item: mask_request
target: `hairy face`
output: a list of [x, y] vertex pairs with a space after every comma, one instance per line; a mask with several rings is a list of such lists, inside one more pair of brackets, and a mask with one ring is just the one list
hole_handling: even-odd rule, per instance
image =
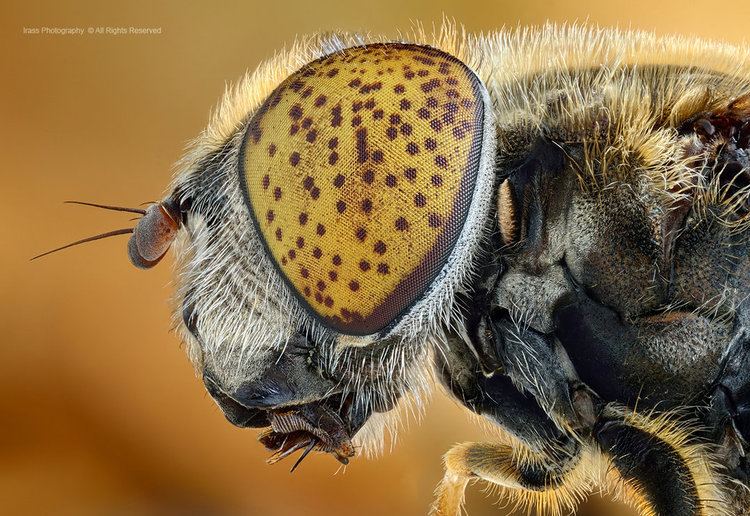
[[[373, 413], [390, 411], [403, 393], [416, 393], [426, 388], [431, 347], [453, 318], [453, 297], [472, 273], [475, 252], [488, 227], [494, 181], [494, 125], [486, 91], [472, 71], [454, 57], [429, 47], [403, 44], [375, 44], [350, 48], [314, 59], [281, 81], [260, 104], [250, 111], [220, 147], [198, 155], [176, 182], [172, 196], [184, 210], [179, 276], [184, 334], [209, 391], [233, 424], [272, 427], [262, 441], [281, 456], [309, 443], [344, 460], [351, 451], [349, 440]], [[325, 432], [313, 421], [330, 420]]]

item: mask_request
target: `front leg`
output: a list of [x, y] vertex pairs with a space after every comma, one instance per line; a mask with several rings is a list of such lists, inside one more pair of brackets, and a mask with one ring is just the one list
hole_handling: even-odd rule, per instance
[[546, 508], [556, 513], [564, 509], [572, 510], [585, 493], [593, 487], [587, 472], [589, 454], [576, 436], [559, 428], [530, 394], [521, 392], [506, 375], [496, 374], [489, 377], [482, 373], [482, 366], [462, 340], [451, 335], [447, 347], [436, 354], [436, 365], [438, 376], [445, 387], [470, 410], [487, 418], [507, 432], [507, 438], [499, 443], [465, 443], [454, 446], [444, 457], [446, 473], [437, 491], [437, 499], [432, 511], [433, 515], [452, 516], [460, 513], [466, 485], [471, 481], [483, 480], [504, 488], [508, 498], [517, 505]]
[[558, 514], [574, 510], [578, 502], [597, 484], [609, 489], [637, 507], [643, 516], [704, 516], [727, 513], [720, 476], [710, 458], [709, 449], [695, 441], [685, 422], [652, 413], [643, 415], [615, 404], [597, 404], [596, 422], [588, 432], [572, 433], [559, 429], [530, 395], [517, 390], [507, 377], [496, 375], [490, 378], [482, 374], [478, 363], [459, 339], [451, 338], [449, 347], [437, 360], [438, 373], [444, 385], [469, 409], [490, 419], [509, 433], [508, 438], [498, 443], [465, 443], [454, 446], [445, 456], [445, 475], [437, 491], [437, 500], [433, 508], [433, 515], [452, 516], [460, 514], [465, 487], [470, 481], [481, 480], [500, 486], [506, 499], [529, 512], [533, 506], [544, 514]]

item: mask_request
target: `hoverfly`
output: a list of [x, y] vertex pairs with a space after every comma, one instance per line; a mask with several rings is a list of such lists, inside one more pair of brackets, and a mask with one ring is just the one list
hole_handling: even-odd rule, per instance
[[299, 452], [298, 462], [313, 451], [329, 453], [344, 464], [354, 456], [358, 437], [372, 434], [379, 415], [423, 396], [435, 380], [471, 411], [489, 420], [502, 434], [495, 442], [457, 444], [445, 455], [445, 475], [432, 510], [435, 515], [459, 514], [466, 485], [474, 480], [496, 485], [510, 502], [554, 514], [572, 510], [594, 488], [604, 488], [650, 515], [744, 514], [748, 510], [746, 445], [750, 436], [748, 200], [750, 189], [750, 54], [746, 48], [639, 32], [551, 27], [468, 37], [449, 25], [431, 39], [420, 32], [406, 42], [343, 34], [308, 38], [260, 66], [226, 94], [204, 132], [193, 142], [163, 200], [143, 210], [127, 249], [137, 267], [150, 268], [173, 246], [177, 255], [178, 317], [190, 357], [210, 394], [234, 426], [262, 428], [259, 439], [272, 453], [270, 463]]

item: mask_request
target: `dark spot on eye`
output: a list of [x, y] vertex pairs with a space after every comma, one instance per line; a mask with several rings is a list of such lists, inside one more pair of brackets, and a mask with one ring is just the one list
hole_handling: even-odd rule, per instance
[[343, 213], [346, 209], [346, 204], [344, 201], [340, 200], [338, 200], [336, 206], [338, 213]]
[[312, 124], [312, 119], [308, 117], [309, 118], [305, 118], [301, 124], [301, 127], [306, 130], [310, 128]]
[[392, 125], [398, 125], [401, 123], [401, 119], [400, 115], [396, 114], [392, 114], [391, 116], [390, 114], [389, 120]]
[[296, 251], [292, 249], [293, 250], [289, 250], [288, 255], [290, 260], [294, 260], [296, 257]]
[[363, 106], [363, 102], [361, 101], [354, 101], [352, 104], [352, 110], [355, 114], [356, 113], [361, 110]]
[[357, 159], [357, 163], [364, 163], [368, 160], [369, 156], [368, 146], [367, 141], [367, 127], [359, 127], [355, 132], [356, 143]]
[[414, 167], [410, 167], [405, 169], [404, 174], [406, 178], [410, 181], [414, 181], [416, 179], [417, 175], [417, 171]]
[[385, 275], [389, 273], [389, 266], [385, 263], [379, 263], [377, 267], [377, 272], [380, 274]]
[[362, 116], [358, 115], [354, 117], [353, 118], [351, 123], [352, 127], [356, 127], [360, 125], [362, 121], [361, 117]]
[[406, 152], [411, 155], [414, 155], [418, 153], [419, 149], [418, 145], [414, 142], [409, 142], [406, 147]]
[[349, 284], [349, 288], [353, 291], [358, 291], [360, 286], [358, 282], [356, 281], [351, 281]]
[[363, 272], [367, 272], [371, 267], [369, 263], [365, 260], [361, 260], [359, 264], [359, 267]]
[[302, 269], [301, 267], [300, 273], [303, 278], [308, 278], [309, 276], [309, 271], [308, 269], [303, 267]]
[[350, 81], [348, 85], [353, 88], [358, 88], [362, 83], [361, 79], [357, 78]]
[[277, 228], [275, 232], [275, 236], [278, 242], [282, 240], [282, 232], [281, 228]]
[[342, 114], [341, 115], [342, 109], [340, 104], [331, 109], [331, 116], [332, 114], [331, 123], [332, 127], [339, 127], [343, 119]]
[[446, 96], [447, 96], [454, 99], [459, 97], [459, 95], [458, 91], [454, 89], [451, 89], [446, 92]]
[[337, 254], [332, 257], [332, 261], [333, 265], [337, 266], [341, 265], [342, 261], [341, 256]]
[[443, 180], [442, 176], [438, 175], [434, 175], [431, 177], [431, 181], [434, 187], [439, 187], [443, 185]]
[[389, 140], [393, 140], [397, 137], [398, 133], [398, 130], [393, 126], [389, 126], [386, 130], [386, 136], [387, 136]]
[[380, 255], [383, 255], [386, 251], [386, 244], [381, 240], [380, 240], [375, 243], [374, 248], [374, 252]]
[[327, 77], [331, 78], [335, 76], [339, 73], [339, 69], [338, 68], [334, 68], [330, 70], [326, 73]]
[[305, 243], [304, 238], [300, 236], [300, 237], [297, 238], [296, 243], [297, 247], [300, 249], [302, 249], [304, 247]]
[[326, 103], [327, 99], [328, 98], [324, 95], [319, 95], [316, 99], [314, 103], [315, 107], [321, 107]]
[[297, 166], [300, 160], [300, 154], [297, 152], [293, 152], [290, 156], [289, 161], [292, 166]]
[[427, 201], [425, 196], [420, 192], [416, 194], [414, 198], [414, 202], [415, 206], [419, 207], [423, 207], [425, 206]]
[[262, 188], [265, 190], [267, 190], [270, 184], [270, 178], [268, 174], [266, 174], [262, 179]]
[[321, 292], [316, 292], [314, 298], [315, 296], [315, 300], [319, 303], [323, 303], [323, 296], [319, 293]]
[[323, 236], [326, 232], [326, 229], [324, 225], [320, 223], [317, 224], [316, 232], [319, 236]]
[[402, 99], [400, 102], [400, 109], [403, 110], [409, 110], [411, 106], [411, 102], [407, 99]]
[[439, 132], [442, 128], [442, 121], [441, 123], [439, 119], [434, 119], [430, 121], [430, 126], [435, 132]]
[[321, 248], [315, 247], [312, 254], [314, 258], [318, 259], [321, 258], [322, 254]]
[[355, 235], [356, 237], [359, 241], [363, 241], [365, 240], [367, 235], [367, 231], [362, 226], [355, 231]]
[[282, 195], [282, 191], [280, 187], [275, 187], [274, 192], [274, 198], [277, 202], [278, 201], [281, 199]]
[[273, 221], [275, 217], [275, 214], [273, 210], [268, 210], [266, 214], [266, 218], [268, 223], [274, 222]]
[[341, 174], [337, 174], [333, 181], [333, 185], [337, 188], [341, 188], [344, 184], [345, 180], [345, 176]]
[[303, 181], [303, 187], [307, 190], [311, 190], [314, 185], [314, 178], [310, 176], [306, 176], [304, 180]]
[[423, 92], [427, 93], [440, 86], [441, 82], [438, 78], [434, 78], [421, 85], [421, 88]]
[[378, 120], [382, 119], [384, 115], [384, 111], [382, 109], [378, 109], [378, 110], [373, 111], [373, 119]]
[[303, 290], [305, 296], [308, 297], [311, 295], [311, 290], [309, 286], [305, 286]]
[[331, 149], [335, 149], [338, 145], [338, 138], [336, 137], [334, 137], [330, 139], [328, 143], [328, 148]]
[[388, 174], [385, 179], [385, 184], [389, 187], [395, 187], [397, 184], [397, 177], [392, 174]]
[[364, 105], [365, 109], [372, 110], [375, 106], [375, 101], [374, 99], [370, 99], [366, 101]]
[[438, 100], [434, 97], [431, 97], [427, 98], [426, 103], [427, 107], [432, 108], [437, 108], [439, 104]]
[[318, 199], [320, 195], [320, 189], [316, 186], [315, 188], [314, 186], [310, 192], [310, 194], [312, 199]]
[[295, 135], [299, 130], [299, 125], [297, 124], [292, 124], [290, 127], [290, 135]]
[[329, 164], [331, 165], [335, 165], [338, 160], [339, 156], [337, 152], [333, 151], [329, 156]]
[[316, 139], [317, 135], [317, 132], [314, 130], [312, 130], [308, 132], [306, 136], [306, 140], [310, 143], [314, 143]]
[[316, 288], [321, 291], [322, 291], [326, 288], [326, 284], [324, 281], [320, 280], [319, 280], [316, 285]]
[[409, 227], [408, 221], [403, 217], [399, 217], [395, 222], [395, 228], [399, 231], [404, 231], [408, 229]]
[[362, 211], [367, 214], [371, 212], [372, 208], [372, 201], [369, 199], [364, 199], [362, 202]]
[[426, 138], [424, 144], [426, 148], [430, 151], [432, 151], [436, 150], [437, 144], [437, 142], [432, 138]]
[[308, 214], [303, 212], [299, 214], [299, 224], [304, 226], [307, 223], [308, 219]]
[[371, 169], [367, 169], [363, 174], [363, 181], [368, 184], [372, 184], [374, 180], [374, 171]]
[[326, 307], [332, 307], [334, 303], [332, 298], [330, 296], [326, 296], [324, 300], [324, 303]]
[[436, 228], [441, 226], [442, 224], [442, 220], [441, 216], [435, 213], [430, 213], [428, 216], [428, 225], [433, 228]]
[[275, 154], [277, 149], [276, 145], [272, 143], [268, 147], [268, 152], [269, 156], [273, 157]]
[[404, 123], [401, 127], [401, 133], [406, 136], [410, 136], [412, 133], [413, 129], [411, 125], [407, 123]]
[[372, 159], [375, 163], [379, 163], [383, 161], [383, 157], [384, 155], [382, 150], [375, 150], [372, 154]]
[[329, 271], [328, 276], [331, 281], [337, 281], [338, 277], [338, 273], [335, 271]]
[[421, 107], [417, 112], [419, 118], [424, 119], [429, 119], [431, 115], [431, 113], [427, 108]]
[[292, 119], [297, 120], [302, 117], [303, 113], [303, 112], [302, 108], [300, 104], [296, 104], [291, 107], [289, 111], [289, 115]]
[[447, 160], [444, 155], [439, 155], [435, 157], [435, 163], [438, 167], [443, 168], [447, 168], [448, 164]]
[[444, 105], [444, 109], [443, 120], [445, 123], [452, 124], [455, 120], [455, 116], [459, 110], [458, 105], [454, 102], [450, 102]]
[[399, 85], [394, 86], [394, 92], [397, 94], [401, 94], [405, 92], [405, 86], [401, 84], [397, 84]]

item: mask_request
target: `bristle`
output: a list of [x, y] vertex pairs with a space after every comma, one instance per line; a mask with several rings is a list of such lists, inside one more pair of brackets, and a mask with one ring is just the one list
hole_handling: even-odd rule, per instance
[[133, 233], [133, 228], [124, 228], [85, 238], [35, 256], [30, 259], [32, 261], [56, 252], [82, 244], [114, 236]]
[[140, 214], [145, 216], [146, 210], [134, 208], [115, 206], [98, 204], [94, 203], [78, 201], [68, 200], [63, 203], [70, 204], [74, 204], [86, 206], [95, 207], [107, 210], [127, 212]]

